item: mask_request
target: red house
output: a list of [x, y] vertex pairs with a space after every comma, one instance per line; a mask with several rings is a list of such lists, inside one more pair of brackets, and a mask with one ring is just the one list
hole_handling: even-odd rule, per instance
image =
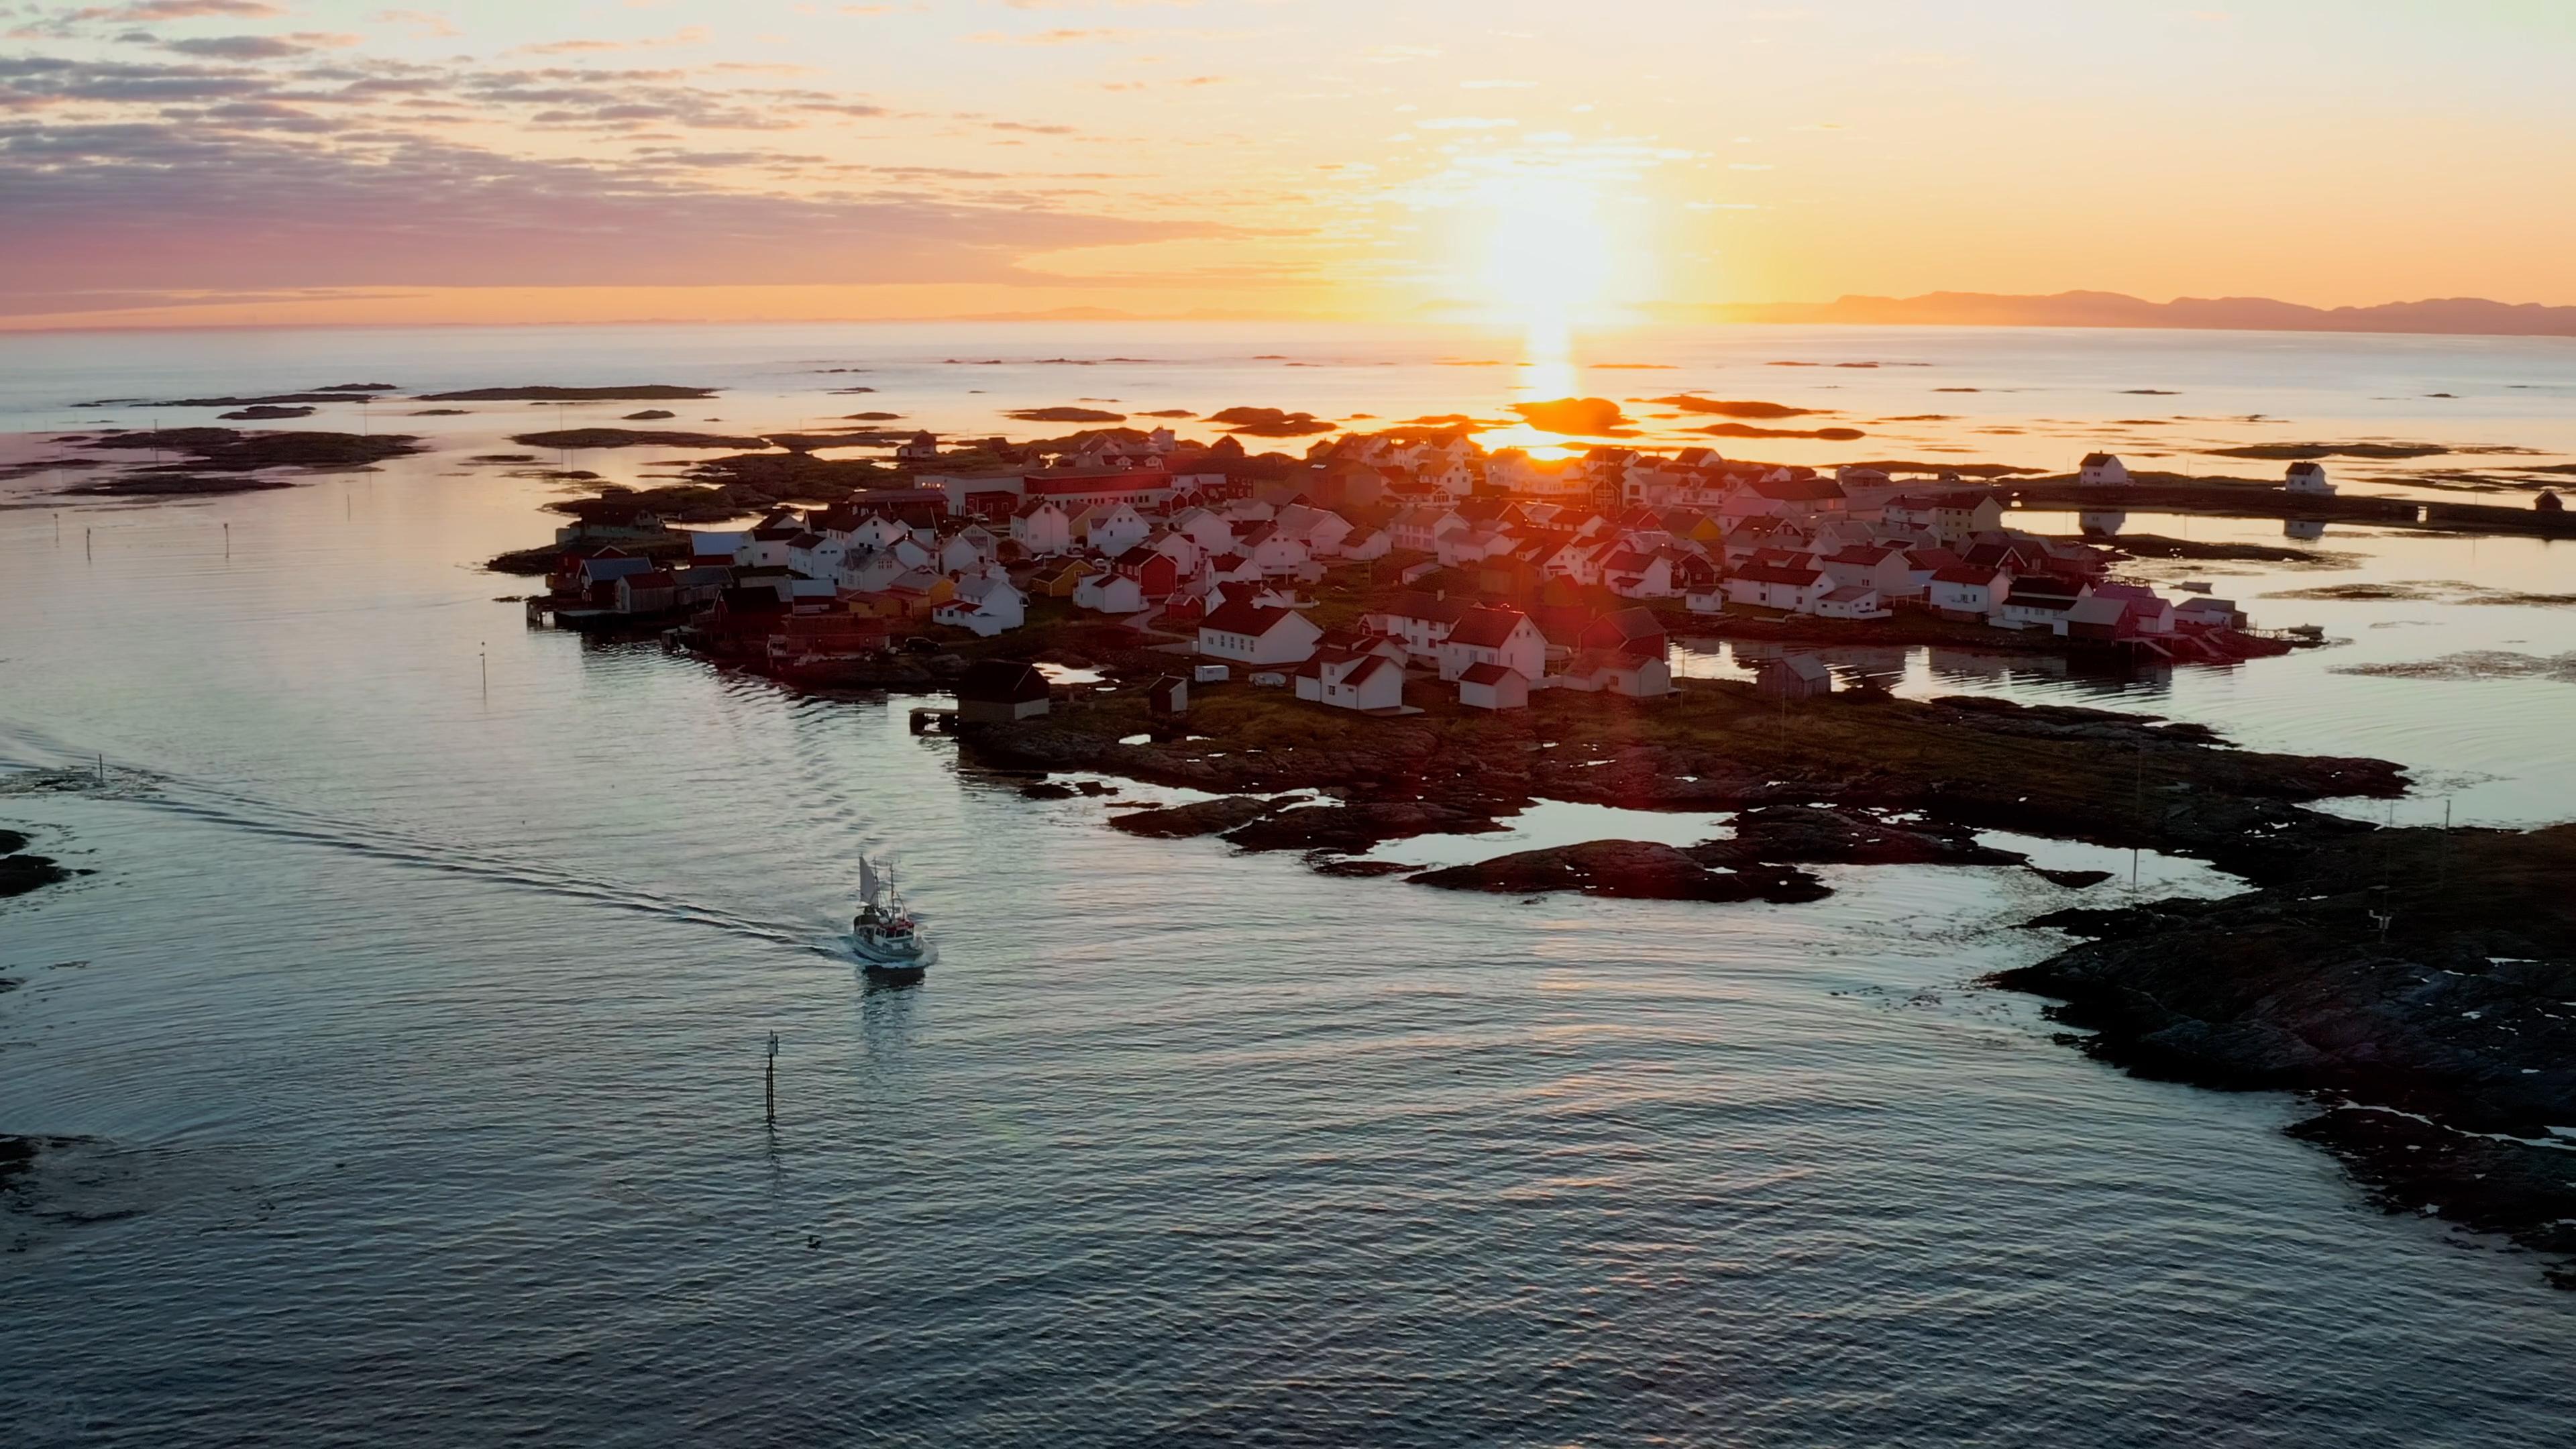
[[1149, 602], [1161, 602], [1177, 591], [1180, 581], [1179, 565], [1170, 555], [1139, 545], [1118, 556], [1112, 563], [1113, 573], [1136, 580], [1142, 597]]

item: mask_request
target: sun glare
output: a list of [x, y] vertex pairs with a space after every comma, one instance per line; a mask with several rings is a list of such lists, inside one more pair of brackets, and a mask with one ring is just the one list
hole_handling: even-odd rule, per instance
[[1607, 297], [1613, 271], [1613, 252], [1597, 192], [1573, 177], [1524, 174], [1490, 177], [1477, 192], [1484, 254], [1479, 273], [1486, 304], [1496, 318], [1525, 326], [1533, 333], [1567, 334], [1577, 322], [1595, 314]]

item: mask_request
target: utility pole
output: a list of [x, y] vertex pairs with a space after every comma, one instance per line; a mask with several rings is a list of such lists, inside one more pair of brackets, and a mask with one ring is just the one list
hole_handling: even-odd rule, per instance
[[488, 702], [488, 641], [481, 641], [478, 662], [480, 666], [482, 697]]

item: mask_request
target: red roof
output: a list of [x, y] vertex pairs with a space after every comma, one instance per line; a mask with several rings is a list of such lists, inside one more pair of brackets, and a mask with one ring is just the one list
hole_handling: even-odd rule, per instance
[[1734, 578], [1765, 584], [1781, 584], [1800, 587], [1811, 585], [1821, 577], [1818, 570], [1811, 568], [1755, 563], [1735, 571]]
[[1487, 663], [1474, 665], [1463, 671], [1459, 677], [1461, 683], [1489, 686], [1499, 685], [1517, 673], [1503, 665]]
[[1213, 631], [1257, 637], [1265, 635], [1292, 611], [1281, 607], [1260, 605], [1247, 600], [1230, 601], [1205, 616], [1201, 627]]
[[2003, 574], [1998, 570], [1962, 565], [1938, 570], [1933, 576], [1934, 581], [1953, 584], [1993, 586]]
[[1472, 647], [1497, 648], [1508, 642], [1514, 632], [1528, 617], [1516, 608], [1479, 607], [1468, 611], [1462, 615], [1448, 637], [1448, 642]]

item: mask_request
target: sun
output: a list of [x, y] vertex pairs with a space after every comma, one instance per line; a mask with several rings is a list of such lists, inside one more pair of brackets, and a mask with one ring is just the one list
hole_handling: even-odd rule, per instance
[[1476, 189], [1474, 208], [1481, 256], [1476, 272], [1485, 305], [1494, 319], [1526, 327], [1532, 336], [1566, 336], [1577, 323], [1595, 316], [1607, 299], [1615, 271], [1614, 250], [1598, 192], [1577, 177], [1522, 172], [1486, 177]]

